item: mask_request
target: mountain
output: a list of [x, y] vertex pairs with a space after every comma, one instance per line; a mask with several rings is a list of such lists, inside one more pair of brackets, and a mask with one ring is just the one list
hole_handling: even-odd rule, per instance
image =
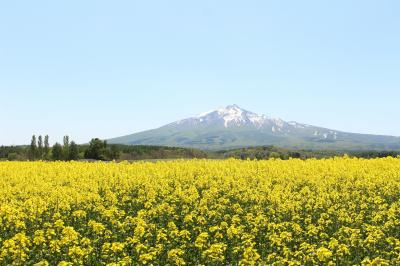
[[235, 104], [201, 114], [197, 116], [177, 121], [155, 129], [107, 140], [111, 143], [141, 145], [157, 145], [187, 147], [215, 150], [266, 145], [273, 145], [287, 148], [316, 149], [366, 150], [395, 150], [400, 149], [400, 137], [364, 134], [350, 133], [294, 122], [287, 122], [280, 119], [254, 113], [241, 108]]

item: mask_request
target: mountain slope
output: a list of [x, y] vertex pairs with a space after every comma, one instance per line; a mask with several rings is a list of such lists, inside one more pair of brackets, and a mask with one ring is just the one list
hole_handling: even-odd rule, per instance
[[224, 108], [220, 108], [197, 116], [177, 121], [159, 128], [121, 137], [110, 139], [109, 143], [144, 145], [160, 145], [186, 147], [206, 149], [222, 149], [266, 145], [274, 145], [289, 148], [328, 149], [342, 149], [346, 150], [355, 149], [386, 149], [391, 150], [400, 149], [400, 137], [348, 133], [309, 125], [295, 122], [288, 122], [263, 115], [259, 115], [243, 109], [236, 105], [231, 105]]

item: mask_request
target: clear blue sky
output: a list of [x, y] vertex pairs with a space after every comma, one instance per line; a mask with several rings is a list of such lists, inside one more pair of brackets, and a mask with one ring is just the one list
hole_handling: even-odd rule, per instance
[[400, 1], [353, 0], [331, 1], [252, 1], [214, 0], [204, 1], [27, 1], [1, 1], [0, 8], [0, 144], [19, 144], [28, 143], [32, 134], [49, 134], [52, 141], [61, 141], [62, 135], [67, 134], [79, 142], [86, 142], [91, 137], [109, 138], [156, 127], [172, 121], [233, 103], [252, 111], [295, 121], [346, 131], [382, 134], [400, 135]]

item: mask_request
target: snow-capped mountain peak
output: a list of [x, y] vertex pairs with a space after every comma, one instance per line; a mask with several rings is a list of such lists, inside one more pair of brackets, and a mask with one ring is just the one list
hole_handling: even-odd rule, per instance
[[[243, 109], [237, 105], [233, 104], [200, 114], [194, 117], [181, 120], [171, 124], [170, 125], [174, 127], [181, 127], [182, 126], [192, 128], [198, 127], [234, 129], [243, 129], [245, 128], [250, 130], [255, 129], [264, 132], [268, 132], [274, 135], [285, 135], [292, 134], [299, 130], [303, 131], [310, 127], [309, 125], [298, 123], [293, 121], [287, 122], [279, 118], [274, 118], [263, 114], [259, 114]], [[326, 133], [330, 136], [330, 133]]]
[[211, 114], [216, 113], [221, 116], [228, 115], [241, 116], [242, 113], [246, 111], [245, 110], [236, 105], [227, 105], [229, 106], [219, 108], [214, 110], [199, 114], [197, 117], [200, 118], [204, 117], [203, 118]]
[[236, 105], [229, 105], [196, 116], [168, 124], [159, 128], [116, 138], [110, 140], [110, 143], [120, 143], [140, 145], [159, 145], [191, 147], [210, 149], [219, 149], [266, 145], [273, 145], [287, 147], [312, 149], [319, 148], [325, 149], [338, 148], [352, 148], [356, 147], [372, 149], [379, 147], [393, 149], [400, 149], [400, 138], [388, 136], [376, 136], [348, 133], [315, 126], [294, 122], [287, 122], [280, 119], [248, 111]]
[[274, 126], [277, 131], [281, 131], [285, 124], [284, 120], [272, 118], [265, 115], [260, 115], [249, 111], [242, 108], [235, 104], [233, 104], [200, 114], [195, 117], [190, 118], [179, 121], [175, 123], [179, 125], [185, 124], [194, 125], [218, 125], [222, 126], [226, 128], [237, 127], [249, 127], [261, 128], [267, 125]]
[[251, 124], [260, 124], [265, 118], [265, 116], [261, 116], [241, 108], [237, 105], [229, 105], [225, 107], [220, 108], [204, 113], [200, 114], [195, 117], [201, 121], [199, 122], [204, 122], [221, 121], [223, 120], [224, 127], [239, 126], [243, 126]]

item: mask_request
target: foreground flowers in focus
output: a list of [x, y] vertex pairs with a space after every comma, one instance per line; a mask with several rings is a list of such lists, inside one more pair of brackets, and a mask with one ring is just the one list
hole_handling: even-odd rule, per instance
[[296, 160], [242, 161], [236, 160], [216, 161], [208, 160], [125, 163], [39, 162], [0, 162], [0, 265], [135, 265], [139, 264], [170, 265], [253, 265], [266, 264], [289, 265], [400, 265], [400, 159], [394, 158], [376, 159], [351, 159], [346, 157], [321, 160]]

